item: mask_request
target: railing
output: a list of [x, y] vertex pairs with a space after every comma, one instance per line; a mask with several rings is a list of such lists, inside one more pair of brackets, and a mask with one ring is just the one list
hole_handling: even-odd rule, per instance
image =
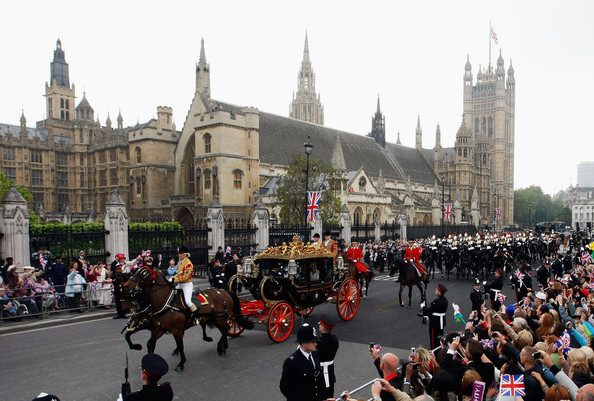
[[309, 237], [311, 237], [310, 232], [311, 228], [303, 225], [297, 226], [274, 225], [269, 228], [269, 246], [279, 246], [285, 243], [291, 243], [294, 235], [298, 235], [303, 239], [307, 233]]

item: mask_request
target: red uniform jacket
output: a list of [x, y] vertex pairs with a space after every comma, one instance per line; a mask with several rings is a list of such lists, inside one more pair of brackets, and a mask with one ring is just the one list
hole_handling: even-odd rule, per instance
[[363, 272], [367, 272], [367, 270], [365, 266], [361, 261], [362, 257], [363, 257], [362, 253], [362, 249], [359, 247], [350, 247], [348, 251], [347, 252], [347, 257], [354, 262], [357, 267], [358, 271]]
[[412, 247], [409, 246], [406, 250], [404, 257], [404, 259], [408, 261], [412, 259], [413, 263], [418, 270], [419, 270], [420, 274], [424, 274], [424, 270], [419, 261], [420, 257], [422, 251], [421, 248], [416, 246]]

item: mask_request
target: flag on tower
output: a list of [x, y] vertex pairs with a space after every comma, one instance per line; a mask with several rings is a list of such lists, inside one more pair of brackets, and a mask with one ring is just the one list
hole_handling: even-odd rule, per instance
[[308, 192], [307, 215], [307, 221], [312, 223], [316, 221], [319, 209], [319, 205], [321, 197], [321, 193], [317, 191]]
[[452, 208], [452, 204], [450, 203], [445, 203], [444, 206], [444, 220], [447, 221], [451, 221], [452, 215], [453, 213]]
[[492, 39], [493, 39], [496, 44], [498, 44], [498, 39], [496, 34], [493, 28], [491, 26], [490, 28], [490, 35]]

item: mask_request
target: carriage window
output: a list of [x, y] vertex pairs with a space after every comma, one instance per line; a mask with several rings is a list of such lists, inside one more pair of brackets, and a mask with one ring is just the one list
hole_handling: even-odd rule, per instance
[[317, 261], [312, 261], [308, 264], [310, 265], [309, 267], [310, 281], [315, 281], [320, 279], [320, 273]]

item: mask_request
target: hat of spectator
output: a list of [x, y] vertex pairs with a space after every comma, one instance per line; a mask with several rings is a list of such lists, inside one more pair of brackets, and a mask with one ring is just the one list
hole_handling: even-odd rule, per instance
[[141, 365], [142, 369], [146, 375], [156, 380], [158, 380], [164, 375], [168, 372], [168, 364], [160, 355], [152, 353], [153, 354], [147, 354], [142, 358]]
[[437, 288], [443, 295], [448, 290], [446, 286], [440, 283], [441, 284], [438, 284]]
[[298, 328], [297, 335], [297, 343], [317, 342], [319, 341], [315, 327], [314, 327], [306, 323]]
[[320, 237], [319, 233], [315, 233], [313, 236], [313, 238], [320, 238]]
[[115, 258], [117, 259], [115, 260], [125, 259], [125, 255], [122, 253], [118, 253]]
[[180, 254], [185, 253], [189, 253], [189, 248], [188, 250], [187, 246], [181, 245], [178, 249], [178, 253]]
[[323, 316], [322, 314], [319, 321], [320, 325], [321, 325], [328, 329], [331, 329], [335, 327], [336, 326], [336, 322], [330, 315], [324, 314]]
[[501, 271], [502, 270], [498, 268], [496, 271], [496, 274], [498, 274], [502, 276], [505, 274]]
[[38, 400], [47, 401], [60, 401], [60, 400], [57, 396], [49, 394], [43, 392], [39, 394], [33, 401], [40, 401]]
[[544, 301], [545, 299], [546, 301], [546, 295], [542, 292], [538, 292], [535, 294], [536, 298], [537, 298]]
[[513, 318], [516, 307], [512, 304], [513, 305], [508, 305], [506, 308], [506, 314], [510, 319]]

